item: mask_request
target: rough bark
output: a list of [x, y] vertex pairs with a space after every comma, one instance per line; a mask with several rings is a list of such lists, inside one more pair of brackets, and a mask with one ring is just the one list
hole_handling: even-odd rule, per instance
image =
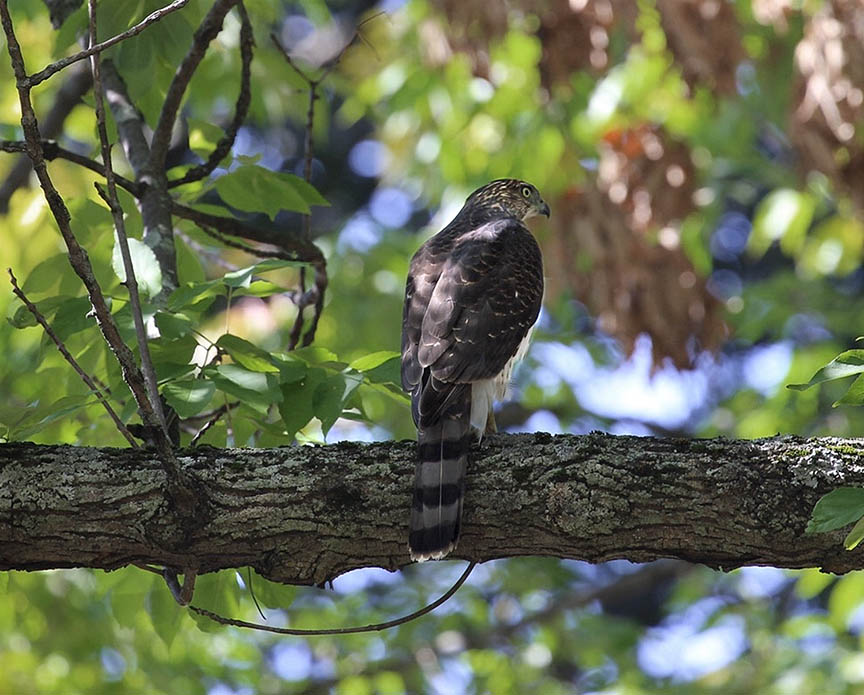
[[[249, 565], [273, 580], [301, 584], [319, 583], [356, 567], [373, 566], [395, 569], [407, 564], [406, 532], [413, 466], [413, 442], [390, 442], [373, 444], [340, 443], [321, 447], [288, 447], [270, 450], [201, 448], [180, 452], [180, 462], [204, 492], [209, 521], [200, 529], [180, 529], [166, 499], [164, 472], [152, 453], [143, 450], [14, 444], [0, 445], [0, 569], [32, 570], [78, 566], [109, 569], [142, 562], [206, 571]], [[620, 557], [639, 562], [669, 556], [724, 569], [756, 564], [795, 568], [817, 566], [836, 573], [864, 567], [864, 551], [844, 551], [841, 532], [809, 535], [803, 532], [813, 505], [821, 495], [838, 486], [864, 484], [864, 445], [856, 440], [780, 437], [749, 441], [659, 439], [603, 435], [559, 436], [540, 434], [494, 436], [475, 449], [469, 468], [462, 539], [454, 557], [481, 561], [519, 555], [546, 555], [597, 562]]]

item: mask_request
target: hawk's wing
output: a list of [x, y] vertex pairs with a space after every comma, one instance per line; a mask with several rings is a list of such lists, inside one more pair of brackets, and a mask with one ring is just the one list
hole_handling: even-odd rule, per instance
[[513, 217], [487, 223], [450, 240], [446, 247], [433, 238], [413, 259], [409, 276], [403, 320], [403, 386], [411, 392], [415, 421], [421, 413], [426, 416], [439, 412], [452, 389], [439, 388], [445, 384], [472, 382], [497, 376], [516, 352], [538, 316], [543, 292], [542, 260], [539, 248], [533, 236], [523, 224]]

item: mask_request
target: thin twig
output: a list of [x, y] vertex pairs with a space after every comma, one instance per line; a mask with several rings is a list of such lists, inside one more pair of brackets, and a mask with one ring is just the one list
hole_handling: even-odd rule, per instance
[[227, 247], [234, 248], [262, 258], [277, 258], [285, 260], [294, 260], [293, 256], [285, 251], [260, 249], [248, 245], [229, 238], [220, 232], [202, 223], [198, 223], [199, 228], [209, 236], [219, 241]]
[[194, 252], [209, 263], [216, 265], [222, 268], [227, 272], [232, 272], [239, 269], [241, 266], [225, 260], [219, 250], [199, 243], [189, 236], [181, 231], [176, 231], [175, 234]]
[[421, 609], [410, 614], [390, 621], [357, 627], [322, 629], [299, 629], [274, 627], [225, 617], [213, 612], [190, 604], [189, 609], [198, 614], [209, 618], [220, 624], [257, 630], [286, 635], [299, 635], [303, 636], [349, 634], [380, 631], [401, 625], [416, 619], [434, 610], [453, 596], [467, 579], [477, 563], [472, 561], [460, 577], [448, 591], [437, 600]]
[[150, 25], [159, 21], [165, 16], [181, 8], [187, 4], [189, 0], [176, 0], [170, 4], [153, 12], [140, 22], [127, 30], [98, 44], [92, 44], [88, 48], [50, 64], [42, 70], [27, 77], [24, 84], [29, 88], [37, 85], [69, 65], [97, 54], [119, 43], [140, 33]]
[[[64, 148], [52, 140], [41, 140], [44, 158], [49, 161], [60, 159], [66, 160], [79, 165], [105, 177], [105, 167], [99, 162]], [[129, 180], [115, 173], [114, 177], [116, 184], [128, 191], [137, 198], [141, 196], [143, 187], [139, 184]], [[27, 144], [22, 141], [11, 141], [1, 140], [0, 145], [0, 151], [27, 153]]]
[[328, 284], [328, 276], [325, 262], [315, 266], [315, 300], [314, 311], [310, 327], [304, 336], [303, 343], [304, 347], [310, 346], [314, 339], [320, 318], [322, 314], [325, 295]]
[[216, 0], [195, 32], [192, 45], [177, 70], [165, 96], [159, 118], [153, 133], [149, 161], [151, 170], [158, 171], [163, 170], [177, 113], [190, 80], [204, 56], [210, 43], [222, 29], [224, 18], [227, 13], [240, 0]]
[[302, 333], [304, 322], [304, 310], [306, 305], [303, 301], [306, 295], [306, 268], [302, 267], [299, 272], [297, 296], [301, 299], [297, 304], [297, 314], [290, 334], [288, 348], [289, 351], [294, 350], [299, 344]]
[[[118, 199], [112, 163], [111, 146], [108, 138], [100, 69], [100, 55], [95, 51], [90, 57], [93, 78], [95, 109], [108, 195], [103, 196], [111, 211], [125, 271], [125, 284], [129, 295], [130, 305], [141, 361], [142, 372], [151, 406], [162, 429], [165, 440], [160, 447], [170, 451], [171, 446], [168, 440], [168, 430], [158, 390], [158, 383], [151, 357], [143, 318], [137, 281], [129, 247], [122, 210]], [[89, 43], [95, 46], [97, 37], [96, 0], [88, 0], [89, 28]], [[97, 187], [98, 192], [102, 195], [102, 189]]]
[[133, 447], [138, 447], [137, 442], [102, 393], [104, 389], [99, 386], [91, 376], [84, 371], [59, 338], [36, 305], [31, 302], [20, 288], [11, 268], [7, 268], [14, 294], [21, 300], [56, 346], [61, 354], [77, 373], [103, 406], [120, 432]]
[[[306, 83], [308, 87], [309, 99], [306, 118], [304, 145], [304, 179], [311, 184], [313, 156], [313, 136], [315, 105], [318, 98], [317, 88], [329, 75], [339, 63], [347, 50], [358, 37], [366, 43], [360, 31], [364, 25], [385, 13], [378, 12], [357, 25], [353, 34], [334, 58], [322, 67], [322, 71], [314, 78], [296, 64], [275, 33], [271, 33], [270, 39], [283, 56], [286, 62]], [[314, 290], [309, 294], [306, 290], [306, 268], [301, 268], [298, 281], [299, 289], [297, 294], [300, 298], [297, 315], [290, 335], [288, 349], [293, 350], [300, 342], [301, 335], [303, 335], [302, 346], [309, 346], [313, 342], [323, 309], [328, 280], [326, 265], [326, 259], [313, 263], [314, 277]], [[304, 316], [304, 308], [309, 305], [306, 299], [310, 295], [315, 297], [314, 312], [309, 328], [303, 336]], [[311, 213], [304, 215], [304, 240], [311, 243]]]
[[266, 620], [266, 616], [263, 612], [255, 595], [253, 585], [253, 581], [252, 568], [247, 566], [247, 583], [249, 590], [250, 595], [259, 614], [263, 620]]
[[195, 447], [199, 441], [206, 433], [221, 417], [238, 404], [237, 402], [230, 404], [226, 403], [215, 410], [211, 417], [201, 429], [194, 436], [189, 445], [191, 447]]
[[241, 18], [240, 39], [241, 71], [241, 80], [240, 91], [237, 99], [233, 118], [222, 137], [204, 164], [191, 168], [182, 178], [168, 181], [168, 189], [185, 184], [200, 180], [210, 175], [230, 151], [234, 144], [238, 130], [244, 122], [247, 115], [251, 101], [251, 64], [253, 56], [254, 38], [252, 26], [244, 4], [241, 0], [237, 6]]
[[233, 217], [225, 217], [202, 212], [175, 202], [171, 207], [172, 214], [181, 218], [190, 220], [200, 226], [206, 226], [216, 230], [220, 233], [247, 239], [276, 246], [289, 254], [289, 259], [312, 264], [322, 262], [324, 257], [320, 249], [312, 243], [307, 243], [300, 239], [299, 235], [287, 233], [283, 230], [273, 229], [262, 229], [248, 225]]

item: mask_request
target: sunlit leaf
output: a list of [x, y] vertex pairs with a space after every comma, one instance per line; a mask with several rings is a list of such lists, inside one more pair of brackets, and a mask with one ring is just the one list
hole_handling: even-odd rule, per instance
[[857, 521], [864, 516], [864, 488], [843, 487], [834, 490], [819, 499], [813, 509], [806, 529], [807, 533], [819, 533], [832, 531]]
[[275, 376], [249, 370], [239, 365], [231, 364], [205, 369], [205, 376], [213, 381], [218, 389], [241, 400], [245, 404], [263, 414], [271, 405], [279, 402], [282, 398]]
[[400, 358], [400, 353], [392, 351], [378, 351], [357, 359], [350, 363], [350, 367], [358, 371], [366, 371], [374, 369], [380, 366], [386, 362], [395, 358]]
[[864, 349], [854, 349], [843, 352], [828, 364], [814, 374], [810, 381], [804, 384], [789, 384], [788, 388], [796, 390], [804, 390], [814, 385], [827, 381], [834, 380], [858, 374], [864, 373]]
[[[157, 296], [162, 289], [162, 272], [155, 254], [152, 249], [143, 242], [134, 238], [128, 238], [128, 242], [130, 255], [135, 276], [140, 291], [151, 297]], [[119, 242], [115, 238], [115, 244], [112, 259], [112, 266], [121, 283], [126, 281], [126, 273]]]
[[172, 381], [162, 387], [161, 392], [170, 406], [176, 411], [181, 418], [188, 418], [199, 414], [208, 406], [216, 389], [214, 382], [203, 379], [186, 379], [188, 380]]
[[256, 165], [245, 165], [237, 168], [231, 172], [220, 177], [216, 183], [216, 189], [227, 204], [239, 210], [250, 212], [264, 212], [273, 220], [281, 210], [309, 213], [309, 205], [297, 189], [289, 175], [283, 175]]
[[155, 321], [161, 335], [166, 338], [171, 339], [179, 338], [190, 333], [194, 326], [192, 319], [182, 313], [175, 313], [160, 311], [155, 314]]
[[844, 546], [847, 550], [851, 550], [858, 546], [858, 545], [864, 537], [864, 515], [854, 526], [844, 540]]
[[227, 352], [237, 362], [248, 369], [257, 372], [280, 372], [279, 367], [275, 365], [269, 353], [247, 341], [234, 335], [225, 334], [218, 339], [216, 344]]

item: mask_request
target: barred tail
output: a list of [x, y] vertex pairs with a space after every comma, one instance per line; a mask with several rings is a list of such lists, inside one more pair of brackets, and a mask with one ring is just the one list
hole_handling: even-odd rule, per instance
[[465, 473], [470, 442], [468, 434], [469, 423], [467, 417], [449, 417], [445, 414], [441, 419], [419, 430], [413, 502], [410, 524], [409, 548], [412, 559], [419, 562], [431, 559], [441, 559], [456, 547], [460, 531]]

